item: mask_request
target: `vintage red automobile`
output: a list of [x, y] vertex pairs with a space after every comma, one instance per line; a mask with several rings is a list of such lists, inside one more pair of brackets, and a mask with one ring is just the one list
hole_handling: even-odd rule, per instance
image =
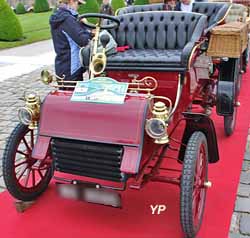
[[[200, 78], [196, 75], [209, 76], [209, 66], [205, 63], [201, 65], [198, 57], [204, 54], [205, 30], [207, 23], [207, 18], [204, 14], [194, 13], [158, 11], [159, 12], [136, 12], [113, 17], [100, 14], [84, 14], [81, 18], [95, 17], [106, 20], [96, 26], [88, 25], [97, 29], [90, 52], [90, 63], [88, 63], [88, 49], [84, 50], [81, 56], [85, 67], [90, 69], [90, 80], [74, 82], [58, 78], [54, 79], [45, 71], [41, 72], [43, 80], [56, 88], [48, 94], [42, 103], [36, 93], [25, 95], [26, 106], [19, 110], [20, 123], [11, 134], [7, 143], [3, 159], [3, 168], [4, 178], [8, 191], [17, 199], [24, 201], [34, 200], [45, 191], [53, 175], [55, 180], [59, 181], [58, 188], [62, 195], [76, 197], [91, 202], [120, 207], [120, 194], [127, 189], [140, 189], [149, 182], [171, 183], [180, 186], [180, 217], [183, 231], [186, 237], [195, 237], [200, 228], [204, 211], [207, 188], [211, 187], [211, 183], [208, 179], [208, 164], [217, 162], [219, 157], [216, 134], [213, 122], [204, 112], [202, 107], [193, 105], [199, 95], [203, 99], [202, 82], [208, 82], [208, 78]], [[119, 46], [129, 45], [130, 49], [109, 56], [105, 56], [105, 49], [111, 37], [107, 34], [98, 36], [101, 29], [108, 29]], [[119, 103], [113, 100], [112, 96], [119, 94], [119, 85], [127, 85], [123, 101]], [[103, 47], [103, 52], [96, 51], [99, 39]], [[87, 90], [93, 90], [98, 93], [85, 96]], [[109, 103], [104, 103], [104, 98], [109, 98]], [[72, 100], [78, 96], [83, 100]]]

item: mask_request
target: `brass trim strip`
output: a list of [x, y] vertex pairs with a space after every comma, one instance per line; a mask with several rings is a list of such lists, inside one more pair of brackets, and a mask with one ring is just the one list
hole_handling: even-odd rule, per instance
[[[158, 87], [158, 83], [156, 79], [150, 76], [147, 76], [139, 80], [135, 79], [132, 80], [132, 83], [129, 83], [130, 86], [138, 86], [136, 87], [129, 87], [130, 90], [132, 90], [147, 91], [149, 93], [153, 91]], [[144, 86], [146, 88], [140, 88], [140, 86]]]
[[118, 14], [121, 9], [125, 8], [124, 6], [123, 8], [119, 8], [116, 10], [114, 15], [117, 16], [118, 16]]
[[181, 76], [179, 73], [178, 78], [178, 84], [176, 96], [175, 103], [173, 109], [170, 111], [169, 118], [170, 119], [174, 113], [179, 103], [181, 95], [182, 89], [181, 80]]
[[[131, 83], [127, 83], [129, 84], [128, 90], [141, 91], [143, 92], [144, 91], [148, 93], [149, 94], [153, 91], [157, 89], [158, 85], [158, 83], [156, 79], [150, 76], [147, 76], [139, 80], [135, 79], [133, 79]], [[77, 82], [83, 82], [81, 81], [67, 81], [61, 80], [59, 81], [54, 81], [54, 83], [57, 83], [57, 84], [50, 84], [50, 86], [57, 88], [75, 88]], [[72, 85], [70, 85], [65, 85], [65, 83], [67, 84], [67, 83]], [[59, 82], [61, 85], [58, 85]], [[73, 85], [71, 84], [75, 84]]]
[[[232, 3], [231, 3], [227, 11], [223, 18], [217, 22], [217, 26], [218, 25], [224, 21], [228, 15], [232, 7]], [[231, 0], [229, 1], [231, 2]]]
[[193, 48], [190, 55], [188, 63], [188, 71], [190, 69], [193, 56], [197, 48], [201, 46], [205, 41], [206, 40], [201, 40], [203, 41], [198, 42]]

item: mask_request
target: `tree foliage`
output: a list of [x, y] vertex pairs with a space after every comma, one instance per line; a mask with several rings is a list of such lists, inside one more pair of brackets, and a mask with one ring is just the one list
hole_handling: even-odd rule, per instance
[[23, 4], [24, 3], [19, 2], [16, 7], [16, 14], [25, 14], [26, 12], [26, 10]]
[[37, 13], [42, 12], [46, 12], [50, 10], [50, 8], [49, 4], [47, 0], [35, 0], [34, 8], [34, 12]]
[[[99, 13], [99, 6], [97, 2], [97, 0], [86, 0], [86, 3], [81, 5], [80, 6], [78, 10], [79, 14], [90, 13]], [[97, 21], [97, 19], [91, 18], [89, 18], [88, 21], [95, 24]]]
[[18, 19], [13, 11], [10, 7], [5, 0], [0, 0], [0, 40], [8, 41], [12, 41], [21, 39], [23, 36], [23, 31], [20, 23]]
[[135, 0], [134, 5], [144, 5], [149, 4], [149, 0]]
[[112, 8], [114, 13], [120, 8], [126, 7], [126, 5], [124, 1], [125, 0], [112, 0], [112, 4], [111, 2]]

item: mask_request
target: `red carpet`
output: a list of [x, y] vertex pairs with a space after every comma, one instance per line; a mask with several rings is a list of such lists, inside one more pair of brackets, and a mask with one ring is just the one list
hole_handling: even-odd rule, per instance
[[[26, 212], [21, 214], [17, 213], [13, 205], [13, 200], [7, 192], [0, 195], [0, 227], [1, 237], [7, 238], [56, 237], [64, 238], [75, 237], [97, 238], [101, 237], [114, 238], [182, 238], [183, 236], [180, 228], [179, 215], [179, 192], [178, 188], [172, 185], [156, 183], [149, 183], [142, 191], [130, 190], [123, 194], [123, 209], [119, 209], [63, 199], [57, 196], [53, 185], [51, 185], [47, 192], [30, 208]], [[228, 238], [229, 227], [234, 204], [245, 147], [248, 128], [250, 120], [250, 114], [248, 111], [250, 104], [250, 73], [244, 76], [242, 89], [240, 97], [241, 106], [238, 111], [237, 127], [233, 136], [229, 138], [225, 137], [223, 131], [223, 118], [215, 116], [214, 117], [219, 142], [220, 154], [220, 162], [209, 167], [209, 178], [213, 182], [213, 186], [208, 192], [205, 215], [201, 231], [198, 236], [200, 238]], [[167, 206], [166, 211], [159, 215], [152, 215], [150, 207], [150, 205], [163, 204]]]

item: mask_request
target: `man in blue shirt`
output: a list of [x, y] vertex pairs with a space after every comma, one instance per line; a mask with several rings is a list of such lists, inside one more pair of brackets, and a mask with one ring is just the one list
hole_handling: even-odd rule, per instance
[[80, 48], [86, 46], [89, 42], [92, 37], [90, 30], [83, 26], [77, 19], [78, 14], [77, 11], [78, 5], [81, 0], [61, 0], [58, 8], [55, 12], [50, 18], [50, 23], [52, 36], [55, 52], [56, 52], [55, 67], [56, 74], [60, 77], [65, 77], [65, 80], [82, 80], [83, 69], [80, 64], [79, 53]]

